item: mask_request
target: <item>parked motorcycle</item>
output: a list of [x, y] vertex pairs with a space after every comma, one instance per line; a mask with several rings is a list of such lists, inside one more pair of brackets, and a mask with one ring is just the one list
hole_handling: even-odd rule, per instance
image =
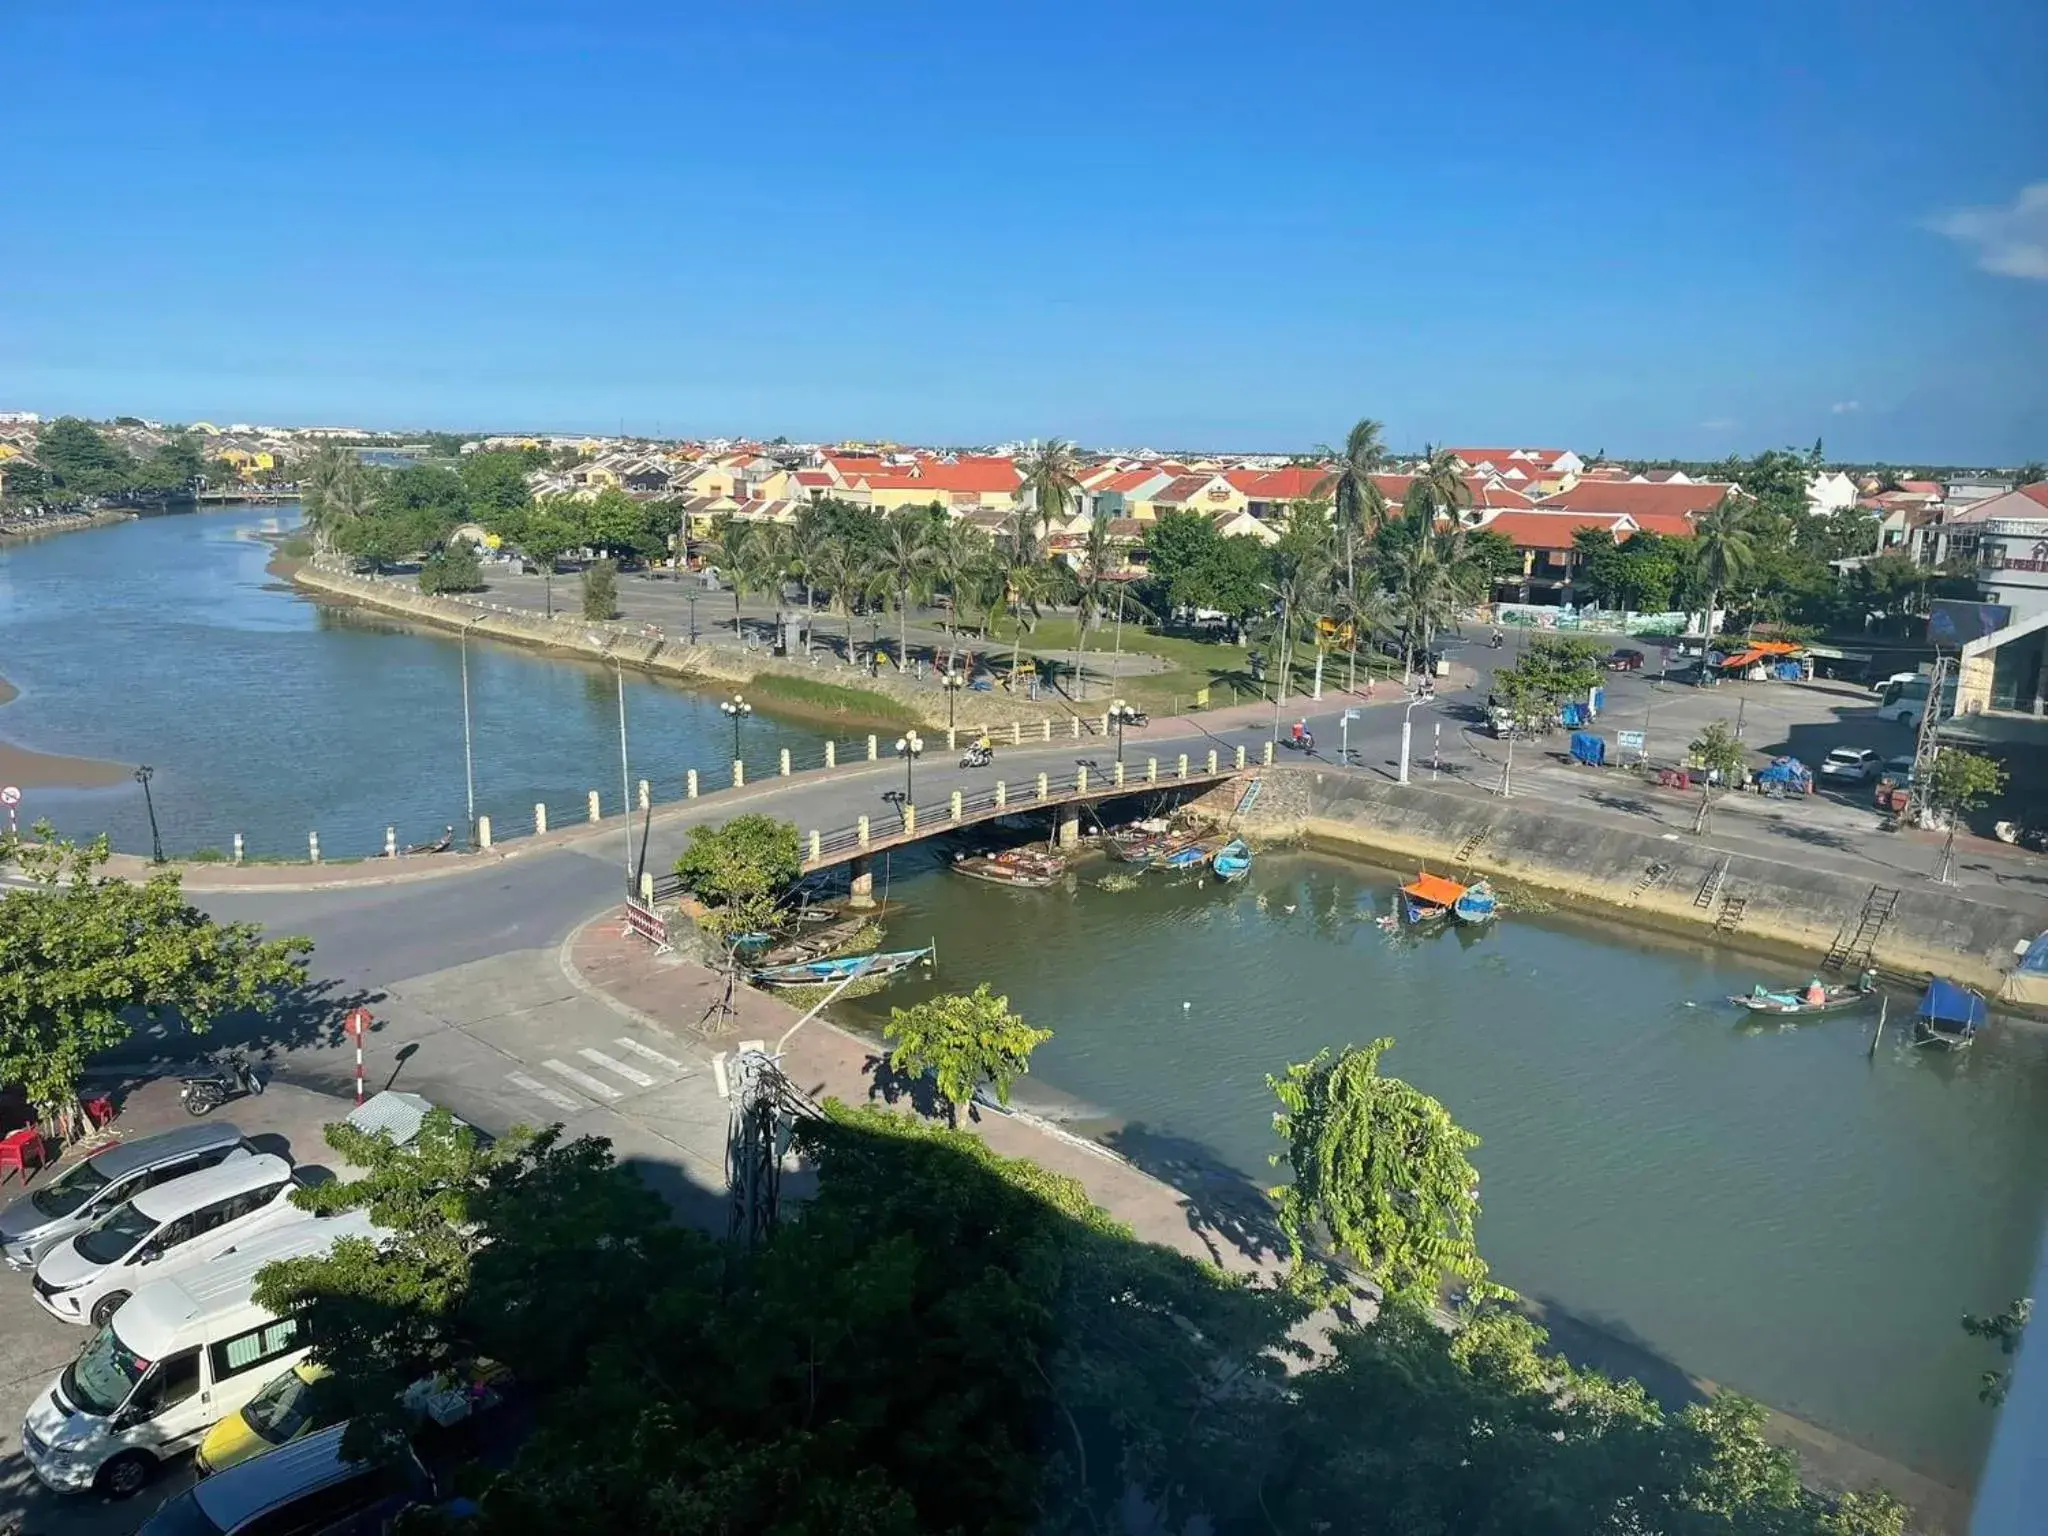
[[972, 769], [988, 767], [993, 763], [995, 754], [992, 748], [976, 745], [970, 747], [960, 761], [959, 766], [964, 769]]
[[261, 1095], [265, 1086], [240, 1053], [230, 1053], [220, 1066], [208, 1072], [181, 1078], [181, 1099], [188, 1114], [198, 1118], [210, 1113], [232, 1098]]

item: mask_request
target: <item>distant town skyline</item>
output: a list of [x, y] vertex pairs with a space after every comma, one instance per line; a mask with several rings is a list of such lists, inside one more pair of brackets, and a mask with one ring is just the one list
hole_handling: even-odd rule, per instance
[[[1258, 17], [1212, 4], [1040, 9], [1029, 26], [909, 5], [687, 14], [633, 0], [570, 16], [548, 9], [366, 0], [343, 15], [228, 0], [204, 10], [112, 0], [24, 14], [0, 122], [62, 150], [10, 163], [0, 381], [30, 409], [182, 419], [555, 424], [560, 430], [980, 443], [1051, 434], [1093, 444], [1311, 446], [1370, 414], [1396, 444], [1493, 439], [1695, 460], [1822, 439], [1842, 459], [1992, 465], [2048, 454], [2048, 101], [2033, 73], [2048, 48], [2048, 12], [2023, 0], [1939, 12], [1902, 0], [1838, 11], [1741, 1], [1682, 17], [1601, 0], [1538, 8], [1484, 2], [1375, 19], [1315, 0]], [[1967, 81], [1970, 111], [1874, 109]]]

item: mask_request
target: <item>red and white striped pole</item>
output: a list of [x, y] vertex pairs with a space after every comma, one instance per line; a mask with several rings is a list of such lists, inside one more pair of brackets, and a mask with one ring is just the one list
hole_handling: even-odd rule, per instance
[[364, 1037], [372, 1020], [369, 1010], [360, 1007], [350, 1010], [345, 1019], [345, 1027], [355, 1041], [355, 1103], [359, 1108], [365, 1101]]

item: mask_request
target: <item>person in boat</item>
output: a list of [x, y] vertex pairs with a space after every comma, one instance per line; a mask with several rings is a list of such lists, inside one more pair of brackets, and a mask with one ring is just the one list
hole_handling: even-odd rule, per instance
[[1823, 1005], [1828, 1001], [1826, 989], [1819, 978], [1816, 976], [1811, 978], [1804, 994], [1804, 1001], [1808, 1006], [1818, 1007]]
[[1877, 971], [1871, 967], [1866, 967], [1859, 976], [1857, 985], [1860, 992], [1867, 993], [1874, 991], [1877, 984]]

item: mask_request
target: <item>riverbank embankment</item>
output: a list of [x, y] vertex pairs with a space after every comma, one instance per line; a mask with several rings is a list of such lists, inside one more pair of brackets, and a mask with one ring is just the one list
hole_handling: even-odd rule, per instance
[[[1935, 972], [1995, 994], [2010, 975], [2016, 945], [2048, 927], [2048, 896], [2017, 895], [2002, 903], [1875, 866], [1869, 876], [1767, 857], [1704, 838], [1640, 832], [1591, 820], [1554, 804], [1469, 795], [1304, 768], [1263, 769], [1264, 786], [1245, 827], [1257, 837], [1295, 838], [1332, 851], [1352, 850], [1454, 873], [1467, 872], [1538, 889], [1560, 904], [1623, 915], [1629, 921], [1701, 938], [1793, 953], [1805, 960], [1851, 945], [1847, 964], [1861, 965], [1866, 954], [1881, 971], [1915, 979]], [[1228, 784], [1203, 799], [1211, 816], [1229, 816], [1242, 789]]]
[[[374, 580], [313, 561], [286, 567], [281, 561], [276, 568], [301, 589], [326, 599], [352, 603], [438, 628], [608, 664], [621, 664], [651, 675], [692, 683], [754, 688], [780, 712], [847, 723], [907, 724], [942, 730], [947, 724], [948, 706], [944, 692], [890, 675], [872, 677], [853, 670], [671, 638], [660, 627], [588, 620], [571, 614], [551, 617], [478, 599], [429, 594], [389, 581]], [[1076, 713], [1055, 697], [1034, 702], [998, 693], [974, 693], [955, 700], [952, 710], [958, 730], [1037, 725], [1051, 717], [1064, 725]]]
[[13, 515], [0, 518], [0, 546], [18, 542], [25, 542], [131, 520], [139, 515], [135, 510], [124, 508], [104, 508], [95, 511], [42, 516]]

